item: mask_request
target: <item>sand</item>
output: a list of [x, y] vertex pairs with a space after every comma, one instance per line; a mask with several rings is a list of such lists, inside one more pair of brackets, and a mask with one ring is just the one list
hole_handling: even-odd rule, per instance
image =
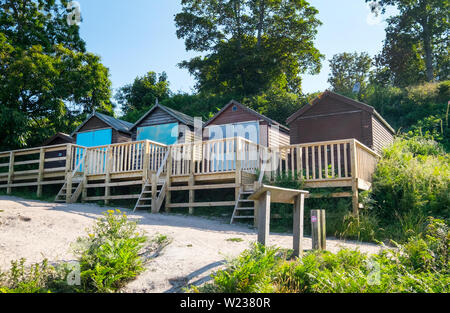
[[[227, 259], [237, 255], [256, 241], [256, 230], [240, 225], [229, 225], [227, 221], [172, 214], [151, 214], [147, 212], [132, 213], [128, 210], [130, 218], [139, 220], [139, 226], [150, 238], [158, 233], [170, 237], [172, 242], [162, 250], [159, 256], [151, 260], [146, 266], [147, 270], [125, 288], [123, 292], [181, 292], [183, 287], [189, 284], [198, 285], [210, 280], [210, 274], [220, 268]], [[52, 263], [63, 261], [73, 261], [75, 258], [69, 246], [79, 237], [86, 235], [86, 231], [103, 212], [112, 208], [102, 207], [92, 204], [60, 204], [21, 199], [14, 197], [0, 196], [0, 269], [5, 270], [9, 268], [10, 261], [25, 258], [28, 264], [39, 262], [46, 258]], [[359, 250], [363, 252], [376, 253], [381, 248], [374, 244], [362, 243], [332, 239], [327, 239], [327, 249], [334, 252], [343, 247]], [[269, 244], [287, 248], [292, 248], [292, 236], [288, 234], [271, 234]], [[304, 238], [304, 249], [311, 249], [311, 238]], [[234, 238], [242, 238], [240, 242], [228, 240]]]

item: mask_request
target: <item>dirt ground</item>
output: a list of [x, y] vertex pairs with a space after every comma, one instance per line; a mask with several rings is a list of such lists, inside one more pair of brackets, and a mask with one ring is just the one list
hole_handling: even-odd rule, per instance
[[[145, 212], [130, 213], [129, 217], [139, 219], [139, 224], [149, 237], [159, 234], [170, 236], [172, 242], [162, 250], [161, 254], [147, 265], [147, 270], [125, 288], [125, 292], [181, 292], [183, 287], [189, 284], [198, 285], [210, 280], [210, 274], [222, 266], [225, 260], [238, 254], [249, 247], [251, 243], [256, 241], [256, 230], [240, 225], [230, 225], [223, 221], [180, 215], [152, 214]], [[69, 261], [75, 260], [71, 252], [70, 245], [77, 237], [86, 235], [86, 231], [104, 211], [111, 208], [102, 207], [92, 204], [60, 204], [29, 200], [12, 197], [0, 196], [0, 269], [5, 270], [9, 268], [10, 261], [26, 257], [27, 263], [35, 263], [47, 258], [50, 262]], [[327, 250], [337, 251], [342, 247], [357, 249], [363, 252], [375, 253], [381, 248], [373, 244], [327, 239]], [[269, 244], [292, 249], [292, 236], [288, 234], [271, 234]], [[311, 249], [311, 238], [304, 238], [304, 249]], [[240, 242], [229, 240], [234, 238], [242, 238]]]

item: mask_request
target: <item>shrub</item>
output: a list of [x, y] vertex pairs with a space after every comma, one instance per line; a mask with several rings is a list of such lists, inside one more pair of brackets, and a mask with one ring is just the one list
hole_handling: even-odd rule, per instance
[[97, 223], [89, 233], [88, 237], [78, 239], [77, 246], [73, 248], [80, 256], [79, 260], [80, 264], [82, 291], [87, 292], [112, 292], [116, 291], [125, 285], [125, 283], [133, 279], [143, 271], [143, 262], [140, 256], [140, 253], [147, 238], [136, 231], [137, 223], [128, 220], [127, 215], [118, 210], [109, 210], [104, 213], [104, 217], [99, 219]]
[[404, 240], [413, 234], [417, 234], [423, 231], [427, 216], [441, 217], [447, 219], [449, 218], [450, 199], [450, 168], [449, 157], [436, 142], [420, 137], [398, 138], [391, 147], [384, 150], [383, 157], [378, 164], [373, 177], [373, 189], [371, 196], [374, 204], [372, 210], [375, 211], [380, 220], [380, 226], [385, 229], [385, 236], [400, 240]]
[[449, 232], [448, 227], [443, 221], [430, 218], [425, 233], [410, 238], [405, 245], [397, 245], [397, 249], [384, 249], [375, 255], [369, 255], [355, 250], [343, 249], [336, 253], [324, 251], [309, 251], [301, 259], [287, 260], [284, 255], [277, 254], [277, 248], [265, 248], [259, 245], [255, 245], [249, 250], [244, 251], [240, 256], [230, 262], [226, 268], [217, 272], [214, 277], [214, 282], [193, 290], [200, 292], [265, 292], [269, 291], [280, 292], [325, 293], [346, 292], [370, 293], [425, 292], [450, 292], [450, 280], [448, 258]]
[[277, 255], [279, 249], [267, 248], [261, 245], [255, 244], [252, 249], [244, 251], [239, 257], [230, 261], [227, 270], [218, 271], [214, 277], [214, 285], [208, 285], [201, 290], [204, 291], [226, 293], [241, 293], [264, 292], [273, 292], [272, 280], [273, 278], [271, 274], [279, 259]]
[[68, 272], [64, 266], [55, 267], [48, 264], [48, 260], [44, 259], [41, 263], [36, 263], [26, 267], [24, 258], [17, 261], [11, 261], [11, 266], [9, 271], [5, 273], [0, 273], [0, 293], [45, 293], [66, 291], [70, 291], [71, 287], [67, 285], [65, 278], [66, 278]]

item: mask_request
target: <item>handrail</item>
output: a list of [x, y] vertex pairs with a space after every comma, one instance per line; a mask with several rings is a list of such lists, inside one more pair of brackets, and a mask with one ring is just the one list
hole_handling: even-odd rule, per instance
[[158, 181], [159, 178], [162, 173], [165, 166], [167, 162], [168, 157], [170, 153], [170, 150], [168, 150], [165, 155], [158, 170], [156, 174], [156, 180]]
[[81, 160], [78, 165], [76, 165], [72, 173], [72, 177], [75, 176], [76, 173], [78, 168], [82, 165], [84, 164], [87, 154], [87, 152], [86, 150]]
[[124, 146], [133, 144], [137, 144], [141, 143], [143, 144], [146, 142], [150, 142], [148, 143], [153, 144], [162, 147], [168, 147], [167, 145], [157, 142], [150, 140], [142, 140], [140, 141], [131, 141], [120, 143], [105, 145], [89, 147], [87, 149], [93, 150], [94, 149], [111, 147]]
[[70, 144], [59, 144], [61, 145], [56, 145], [37, 147], [29, 148], [12, 150], [2, 151], [0, 151], [0, 156], [3, 155], [9, 155], [12, 151], [13, 153], [22, 152], [27, 152], [35, 150], [38, 151], [35, 153], [39, 153], [41, 148], [45, 149], [43, 150], [50, 149], [56, 149], [60, 147], [68, 147], [66, 146]]

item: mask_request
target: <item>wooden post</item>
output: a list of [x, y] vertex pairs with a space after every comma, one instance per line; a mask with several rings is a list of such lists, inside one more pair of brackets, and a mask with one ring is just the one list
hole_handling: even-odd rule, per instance
[[8, 180], [7, 184], [8, 184], [7, 188], [7, 192], [8, 196], [12, 191], [12, 187], [11, 186], [13, 182], [14, 168], [14, 162], [15, 156], [13, 151], [10, 152], [9, 165]]
[[172, 151], [170, 145], [168, 148], [169, 153], [167, 161], [166, 183], [166, 192], [165, 209], [168, 214], [170, 212], [171, 196], [170, 185], [171, 187], [171, 181], [170, 179], [172, 171]]
[[[150, 148], [149, 141], [145, 141], [144, 148], [143, 168], [143, 189], [145, 185], [145, 184], [148, 180], [149, 176], [149, 172], [150, 156]], [[154, 155], [151, 157], [155, 157]]]
[[[352, 183], [352, 201], [353, 213], [357, 218], [359, 215], [359, 203], [358, 178], [357, 157], [356, 145], [356, 141], [353, 139], [350, 144], [351, 165]], [[345, 159], [347, 159], [347, 155], [345, 155]]]
[[311, 210], [311, 221], [312, 243], [312, 249], [315, 250], [325, 250], [326, 246], [326, 240], [325, 217], [325, 210]]
[[320, 220], [321, 238], [321, 248], [322, 250], [326, 250], [326, 217], [325, 210], [319, 210], [320, 212]]
[[258, 200], [254, 200], [254, 227], [257, 228], [258, 228], [258, 222], [259, 206], [259, 202]]
[[156, 173], [152, 173], [151, 178], [152, 193], [151, 208], [151, 212], [153, 213], [157, 213], [157, 180]]
[[84, 202], [84, 199], [87, 198], [87, 188], [86, 188], [88, 180], [87, 181], [88, 167], [89, 157], [88, 153], [88, 149], [84, 149], [83, 151], [84, 155], [84, 163], [82, 164], [83, 168], [83, 183], [82, 198], [82, 202]]
[[268, 238], [270, 229], [270, 211], [271, 195], [270, 191], [266, 191], [258, 200], [259, 204], [258, 220], [258, 242], [264, 246], [268, 242]]
[[241, 169], [240, 150], [240, 139], [239, 137], [235, 137], [235, 162], [236, 166], [235, 171], [235, 182], [236, 186], [235, 191], [235, 201], [237, 202], [239, 199], [240, 192], [241, 186]]
[[[188, 182], [188, 183], [191, 188], [195, 185], [195, 175], [194, 177], [195, 171], [195, 161], [194, 156], [195, 158], [194, 149], [194, 144], [191, 145], [190, 162], [190, 176]], [[194, 212], [194, 207], [192, 206], [195, 201], [195, 192], [193, 189], [189, 189], [189, 213], [191, 216]]]
[[72, 173], [68, 173], [66, 176], [66, 203], [71, 203], [72, 189]]
[[305, 195], [301, 194], [295, 198], [293, 214], [293, 244], [294, 256], [299, 257], [303, 256], [303, 242], [304, 224], [304, 203]]
[[[70, 172], [72, 167], [71, 168], [72, 162], [72, 144], [67, 144], [66, 149], [66, 157], [65, 172], [66, 174]], [[76, 167], [76, 164], [75, 165]]]
[[37, 184], [37, 197], [41, 197], [42, 195], [42, 185], [41, 183], [43, 179], [44, 170], [45, 152], [44, 148], [41, 148], [40, 151], [39, 166]]
[[110, 191], [110, 187], [109, 185], [111, 181], [110, 176], [111, 178], [112, 162], [112, 151], [110, 146], [109, 145], [106, 151], [106, 156], [105, 175], [105, 202], [104, 200], [105, 205], [108, 205], [109, 203]]

